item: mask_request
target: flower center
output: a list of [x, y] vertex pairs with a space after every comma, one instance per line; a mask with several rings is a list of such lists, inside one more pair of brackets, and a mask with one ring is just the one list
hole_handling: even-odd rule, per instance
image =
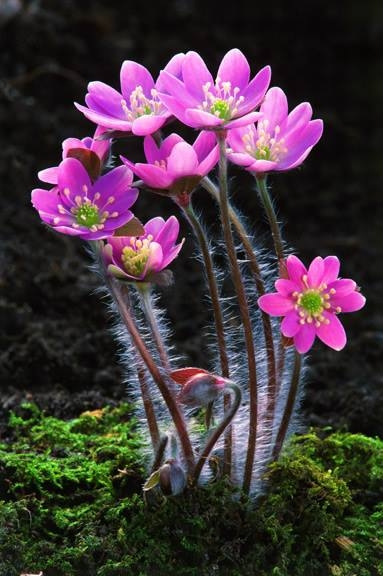
[[323, 305], [324, 303], [323, 298], [319, 291], [312, 289], [302, 293], [299, 299], [299, 304], [303, 310], [307, 312], [310, 315], [315, 316], [320, 315], [323, 310]]
[[328, 289], [327, 285], [323, 283], [316, 288], [310, 288], [308, 285], [308, 279], [307, 275], [302, 275], [302, 281], [306, 289], [301, 292], [293, 292], [292, 296], [296, 301], [295, 308], [298, 312], [301, 325], [314, 323], [317, 329], [322, 324], [329, 324], [330, 320], [323, 314], [326, 311], [337, 314], [341, 312], [341, 308], [338, 306], [334, 306], [331, 302], [331, 297], [336, 294], [336, 290], [334, 288]]
[[248, 132], [242, 138], [247, 152], [258, 160], [266, 160], [276, 162], [280, 162], [285, 156], [289, 149], [286, 147], [284, 138], [278, 138], [280, 131], [280, 127], [275, 125], [273, 136], [268, 128], [269, 121], [266, 119], [258, 121], [256, 132], [251, 126]]
[[121, 257], [125, 270], [132, 276], [138, 277], [142, 275], [145, 270], [150, 253], [150, 244], [153, 239], [153, 235], [149, 235], [143, 239], [131, 237], [130, 242], [130, 246], [125, 246], [122, 251]]
[[130, 95], [129, 100], [130, 107], [125, 99], [121, 99], [121, 106], [124, 113], [129, 121], [132, 121], [144, 115], [160, 115], [164, 107], [158, 98], [158, 94], [157, 90], [153, 88], [151, 91], [152, 98], [149, 98], [144, 94], [142, 86], [137, 86]]
[[97, 226], [101, 221], [98, 208], [95, 204], [88, 202], [83, 203], [76, 209], [75, 216], [77, 224], [90, 228], [93, 226]]
[[213, 88], [211, 82], [207, 82], [202, 88], [205, 98], [201, 105], [198, 106], [199, 109], [210, 113], [223, 120], [228, 121], [238, 113], [238, 106], [243, 102], [244, 98], [243, 96], [238, 96], [240, 89], [237, 87], [232, 88], [230, 81], [223, 82], [218, 77]]

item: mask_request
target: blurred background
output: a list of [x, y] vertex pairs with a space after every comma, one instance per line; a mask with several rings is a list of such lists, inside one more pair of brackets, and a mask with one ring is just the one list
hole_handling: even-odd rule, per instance
[[[359, 314], [342, 316], [350, 340], [347, 348], [338, 354], [318, 342], [310, 354], [303, 419], [310, 425], [326, 425], [383, 437], [383, 258], [382, 136], [383, 68], [383, 4], [378, 0], [300, 1], [249, 2], [238, 0], [232, 3], [201, 0], [158, 0], [154, 2], [123, 2], [108, 0], [0, 0], [0, 221], [0, 326], [0, 420], [4, 424], [8, 412], [25, 399], [34, 400], [49, 413], [67, 417], [127, 398], [106, 307], [94, 291], [98, 282], [88, 268], [89, 262], [83, 243], [46, 230], [30, 203], [30, 191], [39, 185], [37, 171], [60, 162], [62, 139], [92, 135], [94, 128], [73, 106], [74, 101], [83, 103], [88, 81], [101, 80], [119, 89], [119, 71], [123, 59], [137, 60], [156, 76], [175, 52], [198, 51], [214, 73], [224, 54], [232, 47], [240, 48], [249, 60], [253, 73], [268, 63], [273, 69], [272, 85], [278, 85], [286, 91], [291, 108], [304, 100], [312, 103], [315, 118], [324, 118], [325, 134], [300, 170], [270, 178], [280, 220], [284, 221], [285, 238], [306, 263], [317, 255], [337, 254], [342, 260], [341, 276], [355, 278], [367, 298], [367, 305]], [[190, 364], [205, 366], [205, 352], [201, 336], [209, 316], [204, 303], [200, 266], [193, 258], [193, 243], [187, 227], [181, 223], [187, 240], [182, 258], [175, 264], [176, 284], [165, 292], [177, 346]], [[256, 230], [264, 231], [264, 218], [256, 200], [252, 179], [231, 169], [233, 197]], [[135, 213], [144, 220], [158, 213], [166, 216], [177, 211], [170, 201], [142, 193]], [[137, 139], [119, 142], [118, 148], [137, 161], [142, 149]], [[195, 200], [201, 207], [205, 201], [203, 193], [196, 193]]]

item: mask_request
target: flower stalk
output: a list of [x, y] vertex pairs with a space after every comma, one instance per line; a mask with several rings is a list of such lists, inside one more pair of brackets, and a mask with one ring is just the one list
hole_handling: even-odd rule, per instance
[[258, 409], [258, 398], [256, 365], [255, 350], [251, 323], [246, 295], [239, 265], [237, 258], [231, 226], [228, 199], [227, 169], [226, 146], [226, 135], [224, 131], [219, 131], [217, 134], [220, 154], [219, 159], [219, 185], [221, 218], [225, 243], [229, 262], [231, 275], [238, 301], [239, 310], [243, 328], [247, 357], [250, 399], [249, 414], [249, 432], [247, 454], [244, 474], [243, 487], [244, 493], [249, 493], [251, 485], [252, 474], [255, 456], [258, 417], [257, 413]]

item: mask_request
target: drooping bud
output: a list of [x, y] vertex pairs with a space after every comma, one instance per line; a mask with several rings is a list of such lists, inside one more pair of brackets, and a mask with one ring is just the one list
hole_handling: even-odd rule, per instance
[[186, 476], [184, 471], [179, 463], [176, 459], [168, 459], [165, 463], [159, 470], [159, 485], [162, 491], [165, 496], [172, 496], [177, 495], [183, 492], [186, 486]]
[[170, 375], [177, 383], [182, 385], [182, 389], [178, 396], [179, 402], [191, 407], [205, 406], [214, 401], [220, 395], [227, 385], [228, 380], [222, 377], [210, 373], [202, 369], [194, 368], [185, 368], [173, 371]]

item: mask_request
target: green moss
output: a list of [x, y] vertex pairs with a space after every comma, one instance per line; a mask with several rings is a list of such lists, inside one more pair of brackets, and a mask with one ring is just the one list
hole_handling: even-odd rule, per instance
[[19, 415], [11, 415], [10, 428], [15, 442], [0, 444], [0, 576], [18, 576], [23, 572], [38, 573], [41, 569], [45, 576], [152, 576], [328, 576], [383, 576], [383, 444], [380, 440], [342, 433], [327, 434], [321, 437], [313, 432], [295, 439], [281, 460], [272, 466], [267, 476], [267, 494], [255, 507], [224, 481], [202, 489], [190, 490], [183, 495], [149, 507], [144, 503], [140, 492], [143, 481], [141, 447], [128, 406], [100, 411], [66, 422], [44, 416], [34, 405], [25, 405]]

